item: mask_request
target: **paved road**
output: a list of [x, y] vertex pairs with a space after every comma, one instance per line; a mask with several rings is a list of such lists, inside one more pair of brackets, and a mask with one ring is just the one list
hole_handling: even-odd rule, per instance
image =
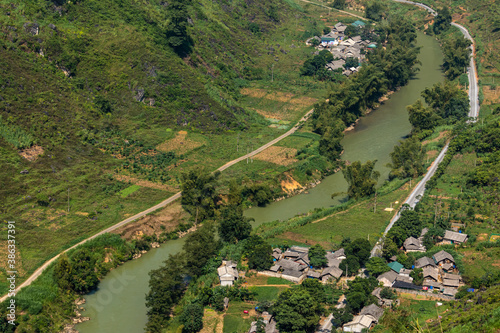
[[[471, 49], [472, 54], [468, 70], [469, 82], [469, 94], [470, 104], [469, 117], [471, 117], [473, 122], [477, 120], [479, 109], [478, 91], [476, 71], [474, 57], [474, 41], [467, 30], [462, 26], [455, 23], [450, 23], [459, 28], [466, 38], [472, 42]], [[429, 169], [422, 180], [418, 183], [404, 203], [409, 204], [411, 208], [414, 208], [425, 191], [425, 186], [427, 182], [434, 174], [438, 166], [442, 161], [448, 149], [448, 143], [447, 143]], [[383, 239], [395, 223], [399, 218], [399, 212], [397, 212], [391, 220], [381, 237], [377, 242], [371, 252], [371, 257], [381, 255], [381, 251], [383, 246]], [[429, 11], [432, 15], [436, 16], [437, 14], [433, 9], [423, 4], [405, 0], [393, 0], [397, 2], [412, 4], [423, 8]]]
[[[111, 232], [129, 223], [157, 210], [166, 206], [181, 197], [181, 192], [179, 192], [158, 204], [118, 223], [101, 231], [71, 247], [63, 251], [43, 264], [26, 280], [16, 288], [16, 294], [21, 289], [29, 285], [40, 276], [43, 271], [63, 254], [72, 249], [105, 233]], [[253, 151], [241, 157], [229, 162], [217, 169], [218, 171], [222, 171], [237, 163], [253, 156], [259, 153], [280, 141], [281, 140], [292, 134], [300, 128], [301, 124], [309, 118], [313, 112], [313, 109], [312, 109], [306, 113], [297, 124], [284, 134]], [[5, 295], [0, 298], [0, 303], [5, 301], [8, 297]]]

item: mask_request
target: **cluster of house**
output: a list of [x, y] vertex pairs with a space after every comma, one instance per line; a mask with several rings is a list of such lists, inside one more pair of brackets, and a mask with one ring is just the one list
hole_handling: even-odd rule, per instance
[[333, 278], [337, 279], [342, 275], [342, 271], [339, 267], [341, 261], [345, 259], [344, 248], [334, 252], [329, 252], [326, 254], [327, 262], [327, 267], [321, 270], [316, 270], [311, 267], [308, 253], [310, 248], [295, 246], [293, 246], [283, 252], [278, 248], [273, 249], [273, 256], [274, 264], [269, 270], [261, 272], [262, 274], [282, 278], [293, 282], [300, 283], [306, 278], [313, 278], [318, 279], [322, 282], [326, 282]]
[[[427, 250], [423, 244], [423, 239], [425, 235], [428, 231], [428, 228], [424, 228], [421, 233], [419, 238], [410, 237], [405, 240], [403, 244], [403, 249], [407, 252], [424, 252]], [[463, 233], [447, 230], [446, 229], [443, 239], [439, 244], [445, 245], [449, 244], [453, 244], [457, 245], [466, 242], [468, 235]]]
[[[362, 50], [377, 48], [377, 44], [367, 40], [363, 40], [361, 36], [357, 36], [349, 38], [345, 36], [345, 31], [348, 26], [340, 22], [338, 22], [329, 33], [319, 37], [312, 37], [319, 41], [318, 50], [328, 49], [332, 53], [334, 60], [326, 65], [326, 69], [331, 70], [343, 69], [346, 63], [346, 59], [351, 58], [356, 58], [360, 64], [365, 57]], [[342, 73], [347, 76], [351, 75], [353, 73], [358, 71], [359, 65], [358, 66], [345, 69]], [[365, 23], [359, 20], [351, 24], [357, 27], [361, 27], [365, 25]]]

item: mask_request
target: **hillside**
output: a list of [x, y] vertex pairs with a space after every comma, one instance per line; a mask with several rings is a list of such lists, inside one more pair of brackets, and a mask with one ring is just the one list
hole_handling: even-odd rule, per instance
[[[318, 8], [306, 9], [286, 0], [257, 3], [241, 1], [177, 3], [126, 1], [40, 1], [27, 2], [20, 1], [0, 1], [0, 175], [2, 186], [0, 193], [2, 220], [16, 220], [20, 245], [18, 249], [19, 274], [22, 278], [55, 253], [77, 241], [152, 205], [178, 191], [182, 171], [201, 166], [212, 170], [241, 155], [244, 150], [267, 142], [284, 132], [287, 126], [269, 127], [270, 122], [247, 105], [254, 105], [258, 99], [241, 95], [240, 88], [263, 89], [296, 96], [298, 100], [261, 107], [281, 112], [291, 105], [286, 124], [299, 119], [323, 93], [326, 83], [299, 77], [298, 68], [309, 53], [302, 40], [323, 27], [310, 18], [319, 16]], [[176, 23], [184, 28], [190, 42], [186, 52], [173, 47], [171, 37]], [[267, 165], [261, 162], [254, 170]]]

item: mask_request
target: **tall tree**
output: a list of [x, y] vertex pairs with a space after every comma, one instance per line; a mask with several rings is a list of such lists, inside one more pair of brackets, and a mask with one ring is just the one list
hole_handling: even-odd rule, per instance
[[469, 110], [469, 101], [468, 94], [452, 82], [447, 81], [443, 83], [437, 83], [430, 88], [425, 88], [422, 94], [426, 102], [434, 111], [437, 114], [444, 119], [449, 118], [453, 121], [466, 117]]
[[409, 114], [409, 120], [412, 125], [414, 131], [418, 131], [422, 130], [431, 129], [435, 127], [441, 118], [430, 108], [424, 106], [421, 100], [419, 99], [412, 105], [406, 106]]
[[309, 250], [309, 254], [308, 254], [310, 261], [311, 266], [318, 268], [327, 266], [326, 252], [324, 248], [319, 244], [317, 244], [312, 246]]
[[339, 159], [343, 149], [341, 143], [340, 143], [343, 137], [343, 132], [344, 126], [343, 122], [339, 119], [335, 119], [332, 126], [328, 128], [321, 138], [319, 142], [319, 152], [321, 155], [326, 157], [329, 161], [333, 162]]
[[172, 0], [168, 6], [169, 18], [170, 20], [167, 26], [167, 32], [166, 34], [168, 43], [175, 51], [175, 52], [181, 56], [185, 56], [191, 51], [192, 45], [192, 39], [189, 35], [187, 30], [189, 17], [188, 12], [188, 6], [191, 1], [189, 0]]
[[420, 143], [416, 138], [412, 137], [403, 141], [399, 141], [400, 144], [395, 146], [393, 151], [390, 155], [393, 162], [387, 165], [392, 169], [389, 176], [391, 178], [398, 178], [403, 179], [409, 177], [417, 177], [424, 172], [423, 162], [425, 154]]
[[467, 39], [463, 35], [453, 37], [445, 42], [443, 46], [444, 59], [443, 68], [444, 68], [446, 77], [450, 80], [453, 80], [465, 72], [469, 64], [471, 52], [469, 48], [472, 43]]
[[63, 254], [57, 262], [54, 269], [54, 278], [59, 288], [63, 290], [69, 290], [73, 289], [72, 267], [66, 254]]
[[194, 303], [195, 304], [190, 304], [184, 307], [183, 311], [180, 317], [180, 322], [184, 325], [182, 329], [182, 333], [195, 333], [200, 331], [203, 327], [203, 320], [204, 310], [202, 306], [198, 304]]
[[188, 274], [192, 276], [202, 276], [203, 268], [216, 252], [219, 248], [219, 242], [215, 240], [215, 228], [211, 223], [207, 223], [195, 232], [190, 234], [183, 246], [183, 249], [186, 253], [186, 258], [185, 267]]
[[171, 315], [173, 306], [179, 301], [183, 294], [185, 289], [183, 268], [184, 264], [184, 258], [182, 254], [177, 254], [169, 257], [165, 262], [163, 266], [158, 269], [154, 270], [149, 273], [150, 277], [149, 284], [150, 289], [146, 297], [146, 302], [148, 321], [146, 328], [146, 332], [159, 333], [164, 328]]
[[375, 0], [370, 2], [366, 5], [365, 12], [366, 17], [370, 19], [375, 21], [379, 21], [383, 18], [385, 14], [387, 9], [385, 4], [381, 1], [379, 0]]
[[348, 184], [348, 193], [349, 198], [357, 199], [368, 196], [375, 193], [375, 187], [377, 183], [377, 180], [381, 173], [374, 171], [376, 160], [374, 161], [368, 161], [364, 164], [362, 164], [358, 161], [353, 162], [352, 164], [347, 166], [342, 169], [342, 172]]
[[433, 26], [433, 30], [435, 34], [439, 34], [444, 31], [446, 31], [450, 26], [452, 19], [449, 9], [446, 6], [437, 10], [438, 14], [435, 19], [434, 25]]
[[300, 332], [313, 333], [320, 319], [319, 315], [318, 302], [315, 301], [307, 291], [302, 288], [297, 288], [295, 289], [289, 289], [280, 294], [274, 306], [274, 313], [279, 331], [284, 332]]
[[247, 218], [243, 215], [243, 210], [241, 189], [234, 180], [230, 182], [230, 186], [227, 205], [221, 209], [219, 225], [219, 237], [225, 242], [232, 243], [236, 243], [241, 240], [245, 239], [249, 237], [252, 229], [250, 222], [253, 219]]
[[96, 260], [91, 251], [87, 248], [83, 248], [75, 252], [71, 258], [72, 266], [71, 273], [72, 271], [73, 290], [78, 293], [85, 294], [95, 289], [99, 282], [95, 268]]
[[184, 209], [191, 214], [196, 223], [204, 220], [213, 218], [218, 205], [219, 197], [216, 193], [217, 179], [221, 172], [217, 172], [213, 174], [200, 170], [193, 170], [182, 174], [182, 192], [181, 203]]

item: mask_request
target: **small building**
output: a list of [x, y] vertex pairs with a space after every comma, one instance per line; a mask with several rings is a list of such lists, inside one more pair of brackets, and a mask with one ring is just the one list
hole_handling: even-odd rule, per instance
[[384, 313], [384, 309], [379, 307], [378, 306], [374, 304], [370, 304], [370, 305], [363, 307], [360, 312], [360, 315], [369, 315], [375, 318], [376, 322], [378, 322], [378, 321], [383, 314]]
[[[430, 279], [428, 280], [424, 280], [422, 284], [424, 286], [430, 287], [428, 288], [432, 289], [440, 290], [444, 287], [443, 286], [441, 283], [434, 281]], [[433, 288], [430, 288], [431, 286]]]
[[431, 280], [437, 282], [439, 277], [438, 270], [436, 267], [426, 267], [424, 268], [423, 269], [423, 274], [424, 280]]
[[369, 315], [359, 315], [354, 317], [352, 321], [345, 324], [344, 323], [343, 330], [345, 332], [352, 332], [361, 333], [363, 330], [368, 329], [372, 326], [372, 324], [376, 322], [375, 318]]
[[413, 282], [413, 278], [409, 276], [401, 275], [399, 275], [396, 277], [396, 281], [400, 281], [408, 283], [412, 283]]
[[218, 273], [220, 281], [221, 286], [232, 286], [235, 280], [237, 280], [239, 275], [238, 272], [237, 268], [237, 264], [231, 261], [223, 261], [222, 265], [218, 268]]
[[402, 268], [399, 273], [400, 276], [405, 276], [409, 277], [412, 271], [413, 270], [409, 269]]
[[333, 28], [334, 31], [335, 29], [335, 31], [344, 33], [347, 27], [347, 25], [346, 25], [341, 22], [337, 23]]
[[453, 271], [455, 269], [455, 265], [453, 263], [449, 262], [445, 263], [441, 266], [444, 271], [449, 272]]
[[351, 24], [354, 26], [360, 28], [365, 26], [366, 25], [363, 21], [359, 20], [357, 20]]
[[404, 266], [398, 262], [397, 261], [393, 261], [395, 262], [388, 263], [388, 266], [395, 272], [399, 274], [400, 270], [404, 268]]
[[398, 275], [397, 273], [391, 270], [380, 275], [377, 279], [379, 282], [383, 284], [383, 286], [388, 287], [392, 287], [392, 286], [396, 279]]
[[321, 273], [314, 271], [310, 269], [311, 270], [308, 270], [306, 277], [309, 278], [319, 279], [321, 275]]
[[420, 258], [416, 261], [415, 266], [417, 268], [422, 268], [422, 269], [426, 267], [436, 267], [436, 263], [431, 258], [427, 257], [424, 257]]
[[447, 287], [458, 288], [460, 283], [459, 280], [452, 279], [448, 279], [444, 278], [442, 283], [444, 287]]
[[443, 295], [448, 296], [450, 296], [455, 297], [455, 296], [458, 291], [456, 288], [447, 288], [445, 287], [443, 291]]
[[457, 274], [452, 274], [447, 273], [443, 274], [443, 279], [447, 279], [456, 280], [460, 282], [462, 280], [461, 276]]
[[402, 281], [395, 281], [392, 287], [395, 288], [405, 289], [414, 290], [420, 290], [423, 288], [414, 284]]
[[436, 264], [441, 266], [446, 263], [455, 263], [454, 260], [453, 256], [447, 252], [443, 250], [441, 250], [434, 255], [433, 258]]
[[277, 248], [273, 249], [273, 255], [272, 253], [273, 259], [275, 259], [277, 261], [281, 258], [282, 254], [282, 253], [281, 249]]
[[425, 248], [419, 239], [412, 237], [408, 237], [404, 242], [403, 246], [406, 252], [425, 252], [426, 250]]
[[448, 242], [451, 244], [460, 244], [466, 242], [468, 235], [463, 233], [456, 232], [448, 230], [446, 230], [444, 235], [443, 240], [444, 242]]
[[322, 282], [326, 282], [332, 278], [339, 279], [343, 272], [340, 268], [333, 266], [331, 266], [326, 268], [321, 272], [320, 278]]
[[390, 307], [394, 302], [393, 300], [384, 298], [380, 295], [382, 288], [380, 287], [376, 287], [371, 294], [375, 296], [378, 300], [378, 305], [381, 306], [386, 307]]

